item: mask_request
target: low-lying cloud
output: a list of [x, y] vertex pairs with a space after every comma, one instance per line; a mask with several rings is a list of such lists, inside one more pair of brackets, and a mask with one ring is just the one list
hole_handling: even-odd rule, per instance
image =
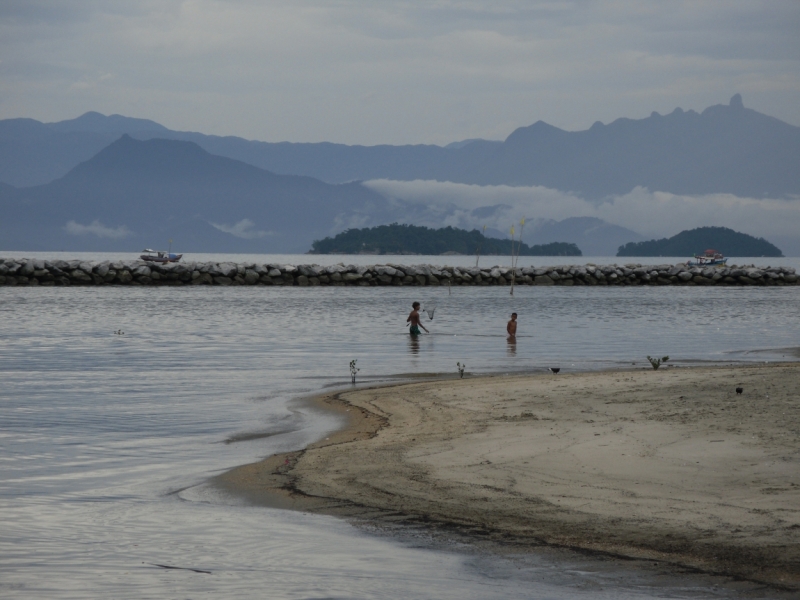
[[632, 230], [650, 238], [670, 237], [684, 230], [704, 226], [723, 226], [759, 237], [797, 237], [800, 230], [800, 199], [771, 199], [743, 198], [728, 194], [711, 194], [699, 196], [688, 196], [637, 188], [627, 194], [600, 201], [589, 201], [566, 192], [540, 187], [483, 186], [433, 181], [410, 181], [372, 180], [365, 182], [366, 186], [391, 199], [409, 204], [417, 224], [471, 228], [488, 227], [504, 231], [523, 217], [530, 220], [548, 219], [561, 220], [572, 217], [594, 217]]
[[83, 225], [71, 220], [65, 225], [64, 230], [71, 235], [94, 235], [100, 238], [121, 239], [133, 234], [124, 225], [114, 228], [108, 227], [102, 224], [99, 220], [95, 220], [88, 225]]
[[211, 225], [220, 231], [241, 239], [259, 239], [272, 235], [272, 232], [254, 229], [256, 223], [246, 218], [232, 225], [221, 224], [210, 222]]

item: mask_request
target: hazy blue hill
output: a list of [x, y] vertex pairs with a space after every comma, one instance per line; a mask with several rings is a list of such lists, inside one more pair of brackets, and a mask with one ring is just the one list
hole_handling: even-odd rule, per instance
[[90, 111], [75, 119], [62, 121], [45, 125], [51, 132], [84, 132], [113, 134], [117, 137], [122, 134], [130, 134], [138, 132], [167, 133], [169, 129], [151, 120], [127, 117], [116, 114], [106, 116], [98, 112]]
[[781, 250], [763, 238], [758, 238], [723, 227], [703, 227], [695, 229], [683, 231], [673, 237], [640, 242], [630, 243], [620, 247], [617, 256], [683, 256], [690, 257], [696, 254], [701, 254], [707, 249], [714, 249], [726, 256], [735, 257], [783, 257]]
[[500, 150], [467, 178], [467, 182], [484, 184], [543, 185], [551, 188], [576, 191], [588, 197], [626, 193], [636, 186], [682, 194], [700, 194], [722, 192], [754, 197], [797, 194], [800, 187], [800, 129], [742, 106], [738, 93], [729, 104], [709, 107], [701, 114], [677, 109], [665, 117], [656, 113], [642, 120], [619, 119], [608, 125], [597, 123], [585, 131], [567, 132], [541, 122], [515, 131], [508, 137]]
[[52, 131], [48, 126], [36, 120], [28, 118], [15, 118], [11, 119], [0, 120], [0, 139], [17, 140], [17, 141], [34, 140], [51, 135]]
[[89, 159], [118, 138], [119, 134], [84, 132], [54, 132], [48, 125], [32, 119], [8, 119], [0, 121], [0, 181], [19, 187], [43, 184], [62, 176], [81, 162]]
[[738, 93], [728, 104], [709, 107], [701, 113], [676, 109], [668, 115], [655, 114], [640, 120], [621, 118], [607, 125], [598, 122], [586, 131], [567, 132], [540, 121], [512, 132], [505, 141], [466, 140], [443, 147], [429, 145], [379, 146], [351, 146], [329, 143], [269, 143], [190, 132], [171, 131], [151, 121], [90, 113], [69, 121], [45, 124], [28, 119], [0, 120], [0, 181], [19, 186], [41, 184], [59, 177], [113, 141], [119, 133], [127, 133], [138, 139], [164, 138], [193, 141], [210, 153], [233, 158], [276, 173], [310, 176], [332, 183], [381, 178], [400, 180], [428, 179], [476, 184], [537, 185], [576, 192], [589, 199], [627, 193], [636, 186], [682, 194], [730, 193], [750, 197], [800, 195], [800, 128], [744, 107]]
[[88, 112], [78, 118], [54, 123], [42, 123], [33, 119], [14, 119], [0, 120], [0, 181], [19, 187], [40, 185], [57, 179], [82, 162], [87, 160], [126, 133], [136, 133], [145, 137], [156, 137], [170, 134], [168, 129], [150, 120], [130, 118], [119, 115], [105, 116], [96, 112]]
[[[370, 228], [349, 229], [332, 237], [314, 241], [312, 245], [312, 252], [318, 254], [414, 254], [437, 255], [448, 253], [465, 254], [475, 254], [479, 248], [482, 255], [511, 255], [511, 239], [486, 238], [479, 230], [469, 231], [451, 227], [435, 229], [411, 225], [394, 223]], [[529, 246], [523, 243], [520, 247], [518, 254], [528, 256], [581, 256], [581, 250], [574, 244], [559, 242], [549, 244]]]
[[308, 175], [332, 182], [382, 178], [400, 180], [426, 179], [488, 185], [537, 185], [576, 192], [588, 199], [626, 193], [639, 186], [654, 190], [686, 194], [726, 193], [754, 197], [800, 194], [800, 169], [794, 168], [800, 161], [800, 129], [745, 107], [737, 94], [728, 105], [711, 106], [701, 113], [677, 109], [667, 116], [654, 113], [648, 118], [637, 120], [622, 118], [607, 125], [598, 122], [586, 131], [568, 132], [541, 122], [515, 130], [504, 142], [477, 140], [442, 146], [349, 146], [338, 144], [307, 144], [247, 142], [238, 138], [216, 138], [187, 133], [175, 135], [196, 142], [212, 153], [233, 157], [276, 172]]
[[[352, 215], [380, 213], [385, 202], [382, 197], [358, 184], [332, 185], [307, 177], [277, 175], [232, 159], [211, 155], [193, 143], [159, 139], [139, 141], [125, 135], [91, 159], [77, 166], [65, 176], [49, 184], [22, 189], [0, 188], [0, 247], [7, 249], [33, 249], [140, 250], [142, 246], [160, 246], [174, 238], [175, 248], [186, 251], [289, 252], [306, 250], [313, 239], [346, 227]], [[66, 228], [70, 220], [86, 228], [96, 221], [106, 230], [94, 228], [101, 233], [70, 234]]]

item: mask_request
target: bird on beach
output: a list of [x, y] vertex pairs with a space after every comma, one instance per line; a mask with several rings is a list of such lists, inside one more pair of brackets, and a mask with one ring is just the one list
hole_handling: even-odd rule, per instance
[[735, 389], [737, 395], [741, 395], [743, 392], [743, 388], [741, 387], [736, 387], [736, 391]]
[[558, 374], [560, 370], [560, 368], [558, 368], [550, 367], [549, 370], [554, 374]]

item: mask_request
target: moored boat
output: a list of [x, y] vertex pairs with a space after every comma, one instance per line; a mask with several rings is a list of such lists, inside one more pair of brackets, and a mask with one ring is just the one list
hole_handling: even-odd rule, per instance
[[725, 265], [728, 259], [719, 252], [713, 249], [708, 249], [702, 254], [694, 255], [694, 261], [690, 261], [686, 264], [689, 266], [708, 266]]
[[151, 249], [145, 249], [142, 251], [146, 254], [142, 254], [140, 258], [145, 261], [150, 262], [163, 263], [178, 262], [182, 258], [182, 254], [175, 254], [168, 251], [155, 251]]

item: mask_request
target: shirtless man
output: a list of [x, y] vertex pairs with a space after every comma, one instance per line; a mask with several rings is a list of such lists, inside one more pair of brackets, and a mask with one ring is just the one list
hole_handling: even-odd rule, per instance
[[410, 335], [415, 336], [420, 335], [420, 327], [422, 327], [427, 333], [431, 333], [424, 327], [420, 321], [419, 313], [420, 303], [415, 301], [412, 305], [412, 310], [408, 317], [407, 322], [411, 324], [410, 329]]
[[515, 338], [517, 330], [517, 314], [515, 311], [511, 316], [511, 318], [507, 324], [507, 331], [509, 338]]

